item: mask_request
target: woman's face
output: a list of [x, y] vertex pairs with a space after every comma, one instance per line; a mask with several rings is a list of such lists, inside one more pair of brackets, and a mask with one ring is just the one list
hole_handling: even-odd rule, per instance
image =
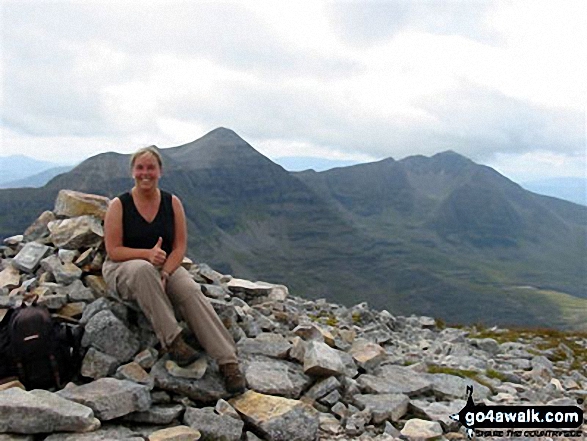
[[132, 176], [135, 181], [135, 185], [138, 189], [147, 190], [157, 188], [159, 180], [161, 176], [161, 169], [155, 156], [149, 153], [146, 153], [136, 158], [132, 170]]

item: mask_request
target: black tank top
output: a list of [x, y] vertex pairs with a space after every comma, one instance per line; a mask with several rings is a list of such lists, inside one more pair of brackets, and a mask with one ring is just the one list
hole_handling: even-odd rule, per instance
[[159, 209], [153, 221], [150, 223], [145, 220], [138, 211], [134, 203], [131, 193], [127, 192], [118, 196], [122, 204], [123, 212], [123, 246], [131, 248], [148, 249], [153, 248], [156, 244], [159, 237], [163, 238], [162, 248], [167, 254], [171, 253], [172, 249], [174, 234], [174, 215], [172, 203], [172, 196], [170, 193], [160, 190], [161, 198]]

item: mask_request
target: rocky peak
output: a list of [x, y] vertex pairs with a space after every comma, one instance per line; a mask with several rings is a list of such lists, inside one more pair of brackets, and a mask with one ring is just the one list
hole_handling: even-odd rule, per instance
[[467, 386], [472, 385], [474, 402], [490, 405], [576, 405], [587, 396], [587, 335], [513, 331], [496, 327], [489, 329], [447, 327], [430, 316], [397, 316], [386, 310], [377, 311], [362, 303], [350, 307], [292, 296], [285, 285], [246, 280], [218, 272], [204, 263], [183, 262], [235, 339], [249, 390], [232, 398], [224, 388], [215, 362], [203, 353], [194, 364], [181, 369], [161, 351], [150, 325], [138, 308], [107, 289], [100, 274], [104, 257], [102, 220], [107, 198], [62, 190], [53, 209], [42, 214], [23, 234], [6, 239], [0, 250], [0, 315], [23, 300], [24, 293], [35, 293], [53, 313], [84, 325], [85, 356], [79, 377], [60, 391], [25, 391], [17, 380], [0, 386], [0, 439], [156, 440], [199, 439], [248, 440], [433, 440], [465, 439], [464, 429], [448, 417], [464, 407]]

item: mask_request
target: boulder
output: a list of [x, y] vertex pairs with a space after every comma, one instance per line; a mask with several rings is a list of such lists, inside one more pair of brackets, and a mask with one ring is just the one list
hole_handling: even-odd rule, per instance
[[92, 409], [84, 405], [73, 402], [58, 395], [44, 390], [35, 390], [27, 392], [17, 387], [14, 387], [0, 392], [0, 432], [9, 432], [25, 434], [48, 433], [59, 431], [81, 432], [94, 430], [100, 427], [100, 422], [95, 418]]
[[199, 409], [190, 407], [186, 409], [183, 420], [185, 424], [201, 432], [203, 439], [223, 441], [237, 441], [241, 439], [242, 433], [244, 426], [244, 422], [227, 415], [220, 415], [215, 413], [214, 408], [207, 408]]
[[60, 248], [69, 249], [76, 249], [93, 247], [97, 247], [102, 241], [104, 234], [102, 225], [99, 219], [93, 216], [84, 215], [69, 219], [57, 220], [49, 222], [48, 226], [50, 233], [50, 238], [54, 245]]
[[55, 202], [54, 213], [58, 216], [70, 217], [71, 218], [86, 215], [91, 215], [103, 220], [109, 204], [110, 200], [106, 197], [92, 194], [88, 194], [65, 189], [59, 191], [58, 195]]
[[311, 407], [301, 401], [261, 394], [250, 390], [228, 402], [236, 409], [246, 422], [254, 427], [257, 431], [273, 441], [312, 441], [317, 439], [319, 424], [318, 413]]
[[151, 405], [151, 399], [148, 387], [125, 380], [120, 380], [112, 378], [103, 378], [84, 385], [78, 386], [73, 385], [56, 393], [64, 398], [84, 405], [91, 408], [95, 414], [101, 421], [105, 421], [120, 417], [138, 411], [145, 411], [149, 409]]

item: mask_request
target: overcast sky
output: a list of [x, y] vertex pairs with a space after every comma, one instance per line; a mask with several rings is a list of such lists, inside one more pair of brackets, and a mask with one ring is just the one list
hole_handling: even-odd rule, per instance
[[587, 92], [587, 1], [423, 1], [419, 0], [322, 2], [317, 0], [217, 2], [181, 1], [0, 1], [1, 155], [21, 154], [67, 164], [104, 151], [131, 152], [147, 144], [169, 147], [191, 142], [218, 126], [229, 127], [267, 157], [301, 156], [368, 161], [391, 157], [397, 159], [416, 154], [429, 155], [451, 149], [519, 181], [554, 176], [585, 176], [586, 166], [585, 116]]

